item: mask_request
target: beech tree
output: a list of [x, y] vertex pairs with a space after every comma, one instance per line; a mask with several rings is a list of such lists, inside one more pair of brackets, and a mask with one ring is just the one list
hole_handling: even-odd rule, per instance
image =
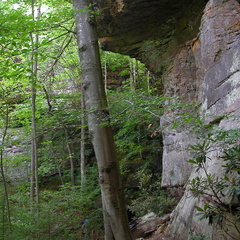
[[73, 0], [73, 6], [75, 18], [80, 61], [82, 68], [83, 91], [88, 120], [88, 125], [91, 136], [98, 165], [100, 186], [101, 190], [105, 232], [105, 240], [125, 240], [132, 239], [128, 222], [125, 202], [119, 167], [113, 135], [109, 120], [109, 115], [102, 74], [99, 51], [98, 40], [96, 32], [96, 26], [92, 7], [92, 2], [89, 0]]

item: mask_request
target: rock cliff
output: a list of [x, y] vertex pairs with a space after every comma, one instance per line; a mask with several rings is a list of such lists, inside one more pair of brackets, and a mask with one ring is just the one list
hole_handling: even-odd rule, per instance
[[[235, 129], [240, 127], [239, 119], [240, 111], [240, 12], [239, 0], [212, 0], [206, 1], [178, 0], [99, 0], [95, 2], [100, 11], [97, 21], [100, 41], [103, 49], [130, 55], [144, 62], [148, 68], [161, 78], [164, 88], [164, 95], [172, 97], [181, 97], [185, 102], [191, 100], [196, 101], [199, 106], [198, 114], [203, 118], [206, 124], [214, 124], [215, 128]], [[189, 132], [187, 128], [171, 129], [167, 123], [176, 121], [176, 113], [166, 108], [166, 112], [163, 116], [161, 121], [164, 143], [162, 187], [184, 187], [189, 178], [193, 178], [196, 174], [191, 165], [185, 161], [190, 157], [186, 148], [197, 140], [197, 135]], [[233, 229], [229, 229], [233, 237], [231, 237], [222, 232], [214, 225], [209, 225], [207, 221], [200, 221], [196, 214], [195, 205], [201, 205], [203, 200], [191, 198], [191, 194], [187, 188], [181, 200], [172, 215], [172, 220], [168, 229], [170, 234], [177, 240], [185, 240], [195, 236], [205, 235], [207, 239], [218, 240], [229, 239], [240, 239], [239, 233]], [[211, 160], [207, 165], [207, 171], [221, 176], [222, 160], [219, 156], [222, 149], [211, 151]], [[225, 204], [232, 204], [231, 200]]]

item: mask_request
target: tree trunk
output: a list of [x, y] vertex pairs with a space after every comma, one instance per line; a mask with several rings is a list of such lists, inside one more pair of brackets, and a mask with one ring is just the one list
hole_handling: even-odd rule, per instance
[[149, 94], [150, 88], [150, 73], [151, 72], [147, 71], [147, 90]]
[[84, 97], [82, 92], [81, 99], [81, 108], [82, 112], [81, 121], [81, 135], [80, 152], [80, 163], [81, 181], [81, 186], [82, 190], [84, 189], [86, 180], [86, 168], [85, 151], [85, 124], [86, 126], [85, 119], [85, 110]]
[[135, 62], [136, 63], [135, 59], [130, 59], [130, 88], [132, 92], [133, 90], [133, 93], [136, 89], [136, 66]]
[[[39, 40], [38, 41], [38, 36], [36, 33], [35, 37], [32, 32], [30, 35], [31, 39], [32, 50], [31, 63], [32, 64], [31, 69], [31, 83], [32, 103], [31, 101], [32, 107], [32, 127], [31, 160], [31, 169], [30, 190], [30, 196], [31, 208], [33, 212], [33, 209], [34, 197], [37, 204], [39, 203], [39, 194], [38, 173], [38, 169], [37, 150], [37, 146], [36, 125], [36, 85], [38, 70], [38, 57], [35, 49], [37, 49]], [[32, 16], [34, 22], [35, 20], [35, 11], [34, 0], [32, 2]], [[37, 18], [39, 19], [41, 12], [41, 5], [39, 5], [37, 11]]]
[[[9, 233], [12, 234], [11, 220], [10, 207], [8, 192], [4, 169], [3, 164], [3, 148], [7, 134], [9, 122], [9, 109], [7, 105], [6, 110], [7, 111], [3, 111], [5, 114], [5, 125], [2, 136], [0, 150], [0, 170], [3, 184], [4, 190], [4, 197], [6, 205], [7, 215], [7, 220], [9, 228]], [[3, 209], [3, 227], [4, 225], [4, 211]], [[4, 230], [4, 226], [3, 228], [3, 239], [5, 234]]]
[[72, 156], [72, 154], [69, 143], [69, 140], [67, 128], [64, 124], [65, 123], [62, 123], [64, 130], [65, 134], [66, 148], [67, 146], [68, 155], [70, 163], [70, 169], [71, 185], [74, 186], [75, 186], [75, 182], [74, 169], [74, 160]]
[[105, 92], [107, 92], [107, 62], [105, 59], [104, 66], [104, 84]]
[[112, 131], [109, 121], [109, 117], [105, 92], [100, 61], [98, 42], [95, 26], [96, 27], [92, 9], [91, 8], [91, 1], [87, 0], [73, 0], [73, 4], [75, 15], [79, 53], [82, 69], [83, 92], [84, 94], [85, 104], [88, 117], [88, 125], [91, 136], [98, 165], [103, 208], [105, 232], [105, 240], [128, 240], [132, 239], [128, 222], [126, 208], [117, 157]]

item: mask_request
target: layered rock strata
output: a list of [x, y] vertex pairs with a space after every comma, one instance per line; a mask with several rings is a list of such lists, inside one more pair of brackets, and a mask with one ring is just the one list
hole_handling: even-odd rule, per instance
[[[197, 101], [201, 104], [200, 115], [205, 120], [205, 124], [214, 124], [216, 129], [235, 129], [240, 128], [240, 32], [240, 13], [239, 2], [232, 0], [233, 1], [210, 0], [206, 6], [202, 20], [200, 32], [196, 39], [192, 42], [191, 49], [195, 60], [196, 70]], [[226, 222], [223, 223], [223, 228], [215, 224], [209, 225], [207, 220], [202, 221], [196, 216], [197, 212], [194, 206], [199, 206], [203, 207], [206, 202], [205, 198], [193, 198], [192, 193], [187, 189], [183, 197], [172, 215], [173, 219], [168, 231], [177, 239], [188, 239], [192, 236], [197, 236], [204, 235], [208, 239], [214, 240], [233, 239], [239, 239], [240, 235], [236, 228]], [[215, 148], [212, 152], [208, 154], [207, 171], [220, 179], [223, 175], [223, 159], [221, 158], [223, 149]], [[227, 205], [240, 204], [233, 198], [226, 197], [221, 200]], [[197, 177], [206, 177], [203, 171], [198, 172], [192, 171], [190, 179]], [[234, 222], [237, 220], [230, 214], [226, 216], [228, 220]], [[164, 160], [168, 161], [167, 155]]]

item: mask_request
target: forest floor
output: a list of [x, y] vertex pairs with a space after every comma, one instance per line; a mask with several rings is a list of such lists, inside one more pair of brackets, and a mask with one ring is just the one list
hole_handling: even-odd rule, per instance
[[133, 235], [133, 239], [138, 240], [174, 240], [174, 239], [170, 237], [166, 230], [170, 220], [170, 215], [167, 215], [163, 217], [152, 216], [150, 213], [149, 215], [147, 215], [142, 218], [135, 220], [134, 225], [134, 230], [132, 231]]
[[169, 236], [170, 235], [164, 232], [162, 233], [153, 233], [152, 236], [146, 237], [147, 238], [142, 238], [142, 240], [175, 240]]

